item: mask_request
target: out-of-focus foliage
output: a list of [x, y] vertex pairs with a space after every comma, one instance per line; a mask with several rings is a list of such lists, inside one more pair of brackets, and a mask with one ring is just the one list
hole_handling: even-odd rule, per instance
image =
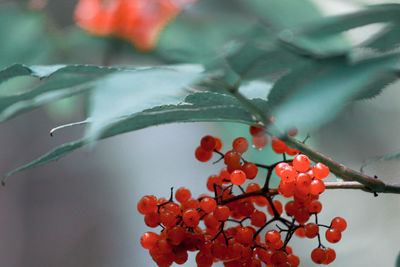
[[[155, 50], [146, 56], [149, 61], [158, 64], [187, 62], [201, 65], [196, 65], [135, 68], [129, 67], [102, 67], [79, 65], [28, 66], [17, 64], [0, 71], [0, 82], [9, 82], [18, 77], [39, 77], [34, 86], [16, 95], [5, 95], [0, 98], [0, 120], [4, 121], [31, 109], [58, 99], [89, 91], [87, 102], [87, 119], [83, 122], [89, 126], [83, 139], [61, 146], [43, 157], [16, 170], [27, 169], [56, 159], [89, 142], [154, 125], [182, 121], [230, 121], [251, 124], [258, 122], [260, 118], [273, 115], [278, 129], [284, 130], [294, 125], [300, 128], [315, 129], [337, 117], [346, 105], [352, 101], [374, 97], [397, 78], [399, 73], [399, 51], [387, 50], [399, 43], [400, 37], [393, 33], [399, 26], [398, 15], [400, 5], [392, 4], [369, 6], [360, 11], [338, 16], [324, 17], [312, 3], [304, 0], [296, 2], [279, 0], [267, 1], [254, 0], [244, 1], [233, 1], [228, 10], [225, 2], [202, 0], [186, 9], [166, 27]], [[109, 63], [108, 52], [124, 55], [127, 51], [122, 43], [111, 39], [87, 38], [80, 31], [68, 30], [68, 41], [62, 44], [56, 42], [53, 49], [63, 56], [70, 55], [80, 56], [73, 49], [78, 47], [89, 52], [105, 49], [106, 54], [101, 62]], [[355, 46], [345, 39], [341, 32], [376, 22], [387, 22], [387, 26], [383, 31], [370, 37], [369, 41]], [[237, 95], [238, 88], [258, 108], [257, 113]], [[361, 47], [377, 49], [360, 57], [355, 52]], [[52, 37], [52, 32], [47, 24], [41, 25], [42, 30]], [[12, 59], [12, 63], [18, 63], [19, 59]], [[383, 40], [391, 40], [389, 45]]]

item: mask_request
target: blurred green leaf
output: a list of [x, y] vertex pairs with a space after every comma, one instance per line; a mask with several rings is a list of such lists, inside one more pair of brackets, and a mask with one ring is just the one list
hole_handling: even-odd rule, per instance
[[46, 24], [46, 19], [43, 13], [37, 12], [32, 12], [14, 7], [0, 8], [0, 35], [2, 39], [0, 43], [0, 68], [16, 63], [35, 64], [42, 63], [46, 63], [47, 61], [54, 52], [53, 42], [51, 36], [51, 31]]
[[398, 78], [399, 72], [397, 64], [399, 63], [400, 54], [394, 54], [366, 60], [357, 63], [351, 64], [343, 57], [334, 58], [304, 65], [281, 79], [275, 84], [268, 97], [268, 101], [273, 108], [273, 114], [279, 127], [284, 130], [294, 126], [298, 127], [315, 128], [331, 120], [340, 113], [343, 109], [350, 101], [372, 96], [377, 94], [391, 82]]
[[131, 71], [126, 70], [117, 72], [107, 76], [96, 83], [93, 88], [90, 101], [91, 105], [89, 111], [89, 115], [92, 122], [89, 126], [86, 133], [86, 138], [95, 140], [110, 124], [114, 123], [121, 118], [158, 106], [177, 104], [181, 103], [184, 99], [191, 91], [189, 86], [201, 77], [203, 69], [200, 65], [182, 65], [172, 67], [144, 68]]
[[322, 13], [321, 12], [312, 1], [306, 0], [299, 0], [295, 1], [289, 0], [271, 0], [267, 1], [263, 0], [240, 0], [240, 3], [245, 7], [253, 12], [265, 23], [276, 31], [279, 31], [283, 29], [295, 27], [322, 17]]
[[202, 0], [193, 5], [193, 7], [185, 10], [165, 28], [162, 32], [156, 48], [156, 53], [158, 53], [164, 58], [172, 62], [187, 62], [208, 63], [216, 60], [216, 58], [221, 57], [221, 48], [229, 41], [239, 35], [251, 26], [255, 20], [236, 10], [228, 7], [233, 5], [232, 1], [220, 1], [219, 3], [209, 0]]
[[319, 19], [314, 21], [308, 25], [297, 27], [296, 28], [283, 30], [279, 35], [280, 40], [291, 47], [300, 50], [297, 52], [307, 55], [319, 58], [323, 58], [338, 55], [344, 55], [349, 51], [350, 47], [342, 39], [338, 39], [338, 33], [373, 23], [384, 22], [390, 22], [399, 21], [400, 8], [400, 4], [384, 4], [380, 5], [369, 6], [362, 10], [348, 14], [328, 17]]
[[[250, 125], [256, 123], [255, 119], [243, 106], [236, 98], [228, 94], [222, 94], [210, 92], [200, 92], [189, 94], [180, 104], [174, 105], [165, 105], [148, 109], [131, 115], [109, 124], [107, 128], [102, 132], [99, 138], [102, 139], [151, 126], [168, 123], [179, 122], [188, 122], [211, 121], [221, 122], [225, 121], [242, 123]], [[60, 158], [93, 140], [89, 137], [65, 144], [58, 147], [39, 158], [10, 172], [4, 177], [3, 182], [10, 176], [18, 172], [42, 165]], [[269, 109], [266, 101], [259, 99], [253, 99], [252, 102], [266, 113]], [[86, 122], [90, 123], [90, 119]]]
[[399, 253], [396, 260], [395, 267], [400, 267], [400, 253]]
[[32, 89], [22, 93], [8, 96], [0, 97], [0, 122], [4, 121], [32, 109], [52, 101], [58, 99], [82, 92], [90, 88], [92, 82], [107, 74], [111, 73], [119, 69], [117, 68], [99, 67], [95, 66], [81, 65], [76, 65], [66, 66], [62, 65], [46, 66], [26, 66], [18, 64], [5, 69], [0, 70], [0, 83], [9, 79], [9, 78], [27, 75], [38, 78], [42, 80], [37, 86]]
[[385, 51], [389, 50], [394, 49], [400, 45], [400, 25], [397, 23], [387, 26], [385, 29], [374, 36], [371, 39], [364, 42], [363, 46], [366, 47], [375, 49], [379, 51]]

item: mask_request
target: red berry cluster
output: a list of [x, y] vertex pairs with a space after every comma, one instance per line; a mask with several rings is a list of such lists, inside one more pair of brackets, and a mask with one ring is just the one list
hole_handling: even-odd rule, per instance
[[[222, 143], [220, 139], [210, 136], [204, 136], [195, 152], [195, 157], [202, 162], [209, 161], [214, 153], [218, 154], [227, 166], [217, 175], [211, 175], [207, 181], [207, 188], [213, 195], [204, 194], [194, 199], [189, 189], [183, 188], [177, 189], [174, 196], [172, 188], [169, 199], [162, 198], [158, 199], [154, 196], [145, 196], [138, 203], [138, 211], [145, 216], [144, 221], [148, 227], [162, 227], [161, 233], [146, 232], [141, 239], [141, 243], [144, 248], [149, 250], [151, 256], [158, 266], [169, 266], [173, 263], [182, 264], [187, 261], [189, 251], [197, 251], [196, 260], [198, 267], [209, 267], [215, 262], [222, 261], [225, 266], [256, 267], [264, 264], [268, 267], [297, 267], [300, 263], [299, 257], [293, 254], [292, 248], [288, 244], [295, 233], [298, 237], [317, 238], [319, 246], [311, 252], [311, 259], [318, 264], [330, 264], [336, 257], [335, 250], [322, 246], [320, 232], [320, 228], [326, 228], [325, 237], [328, 242], [335, 243], [341, 239], [341, 234], [346, 228], [346, 221], [339, 217], [334, 218], [329, 226], [318, 223], [318, 214], [323, 209], [318, 197], [325, 189], [324, 179], [329, 175], [329, 168], [320, 162], [312, 166], [309, 158], [288, 147], [285, 143], [273, 137], [273, 148], [277, 153], [298, 154], [293, 160], [285, 160], [269, 165], [265, 165], [248, 162], [242, 157], [249, 147], [248, 141], [242, 137], [235, 139], [232, 145], [232, 150], [221, 154]], [[268, 141], [264, 129], [251, 127], [250, 132], [253, 137], [253, 145], [257, 148]], [[263, 187], [255, 183], [249, 183], [246, 189], [242, 187], [246, 181], [254, 179], [258, 173], [258, 168], [267, 169], [267, 176]], [[269, 188], [269, 183], [274, 171], [281, 179], [278, 189]], [[278, 200], [273, 199], [277, 194], [290, 199], [284, 205]], [[292, 130], [288, 135], [295, 136], [297, 131]], [[311, 217], [315, 217], [315, 222], [309, 222]], [[273, 223], [277, 229], [271, 229]], [[233, 194], [236, 189], [240, 194]]]

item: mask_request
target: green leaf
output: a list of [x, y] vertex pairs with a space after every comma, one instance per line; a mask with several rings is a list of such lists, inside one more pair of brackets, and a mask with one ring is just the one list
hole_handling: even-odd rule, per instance
[[288, 129], [293, 126], [302, 127], [309, 129], [315, 128], [328, 122], [338, 115], [349, 102], [355, 100], [370, 96], [374, 93], [378, 93], [387, 85], [389, 81], [393, 82], [397, 78], [399, 73], [397, 64], [398, 64], [400, 57], [399, 53], [366, 60], [352, 64], [347, 62], [346, 58], [335, 58], [328, 60], [307, 64], [295, 70], [290, 74], [281, 79], [275, 84], [268, 97], [268, 101], [273, 108], [272, 112], [280, 129]]
[[83, 65], [77, 65], [65, 66], [61, 65], [47, 66], [26, 66], [18, 64], [5, 69], [0, 70], [0, 83], [14, 77], [23, 76], [30, 76], [38, 78], [42, 81], [35, 87], [31, 90], [15, 95], [0, 97], [0, 122], [4, 121], [32, 109], [57, 99], [73, 95], [84, 91], [91, 88], [91, 83], [97, 79], [118, 70], [118, 68], [102, 67]]
[[[219, 122], [237, 122], [251, 125], [257, 122], [253, 116], [242, 105], [236, 98], [228, 94], [222, 94], [211, 92], [199, 92], [188, 95], [181, 104], [173, 105], [165, 105], [149, 109], [133, 114], [108, 125], [98, 138], [102, 139], [151, 126], [169, 123], [184, 122], [214, 121]], [[73, 142], [62, 145], [47, 153], [41, 157], [10, 172], [2, 179], [4, 184], [8, 177], [18, 172], [39, 166], [58, 159], [92, 141], [93, 140], [84, 138]], [[270, 112], [266, 101], [259, 99], [253, 99], [252, 102], [265, 113]]]
[[120, 119], [154, 107], [181, 103], [190, 92], [189, 86], [201, 77], [203, 69], [200, 65], [180, 65], [182, 66], [168, 67], [148, 68], [133, 70], [120, 71], [107, 76], [96, 82], [93, 88], [90, 101], [91, 105], [89, 115], [92, 122], [89, 126], [86, 133], [86, 138], [94, 140], [111, 124]]
[[398, 255], [396, 260], [395, 267], [400, 267], [400, 252], [399, 255]]
[[221, 54], [220, 50], [227, 42], [236, 37], [246, 30], [254, 23], [254, 19], [248, 17], [242, 13], [229, 7], [233, 5], [232, 1], [223, 1], [203, 0], [197, 2], [191, 8], [186, 9], [163, 30], [159, 39], [156, 50], [162, 57], [173, 62], [208, 63], [215, 61]]
[[264, 22], [270, 27], [278, 31], [287, 28], [297, 27], [297, 26], [314, 20], [323, 17], [321, 12], [312, 1], [304, 0], [299, 0], [295, 1], [289, 0], [271, 0], [267, 1], [263, 0], [240, 0], [241, 4], [253, 12]]
[[293, 29], [289, 29], [285, 30], [280, 33], [280, 40], [291, 47], [298, 50], [299, 53], [319, 58], [324, 58], [339, 55], [343, 55], [349, 52], [349, 47], [346, 42], [343, 42], [343, 39], [338, 39], [338, 34], [351, 29], [374, 23], [383, 22], [399, 22], [400, 4], [383, 4], [381, 5], [369, 6], [366, 9], [343, 15], [329, 17], [317, 20], [307, 26], [297, 27]]
[[399, 46], [400, 42], [400, 25], [398, 24], [393, 24], [388, 26], [382, 31], [377, 34], [370, 39], [363, 43], [362, 46], [378, 50], [379, 51], [385, 51], [389, 50], [394, 49]]
[[0, 35], [2, 39], [0, 43], [0, 68], [16, 63], [35, 64], [42, 63], [46, 63], [49, 58], [53, 55], [54, 51], [53, 42], [49, 33], [51, 32], [46, 24], [46, 19], [43, 13], [26, 11], [15, 7], [0, 8]]

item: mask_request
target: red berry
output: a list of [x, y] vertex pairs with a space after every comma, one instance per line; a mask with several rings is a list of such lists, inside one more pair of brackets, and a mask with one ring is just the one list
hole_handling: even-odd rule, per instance
[[287, 262], [287, 254], [284, 252], [280, 250], [278, 250], [273, 253], [271, 257], [271, 263], [277, 265], [282, 264]]
[[183, 212], [182, 217], [183, 222], [189, 227], [195, 227], [198, 225], [200, 218], [198, 211], [194, 209], [187, 209], [187, 210]]
[[253, 243], [253, 232], [250, 228], [246, 227], [242, 227], [238, 229], [235, 235], [235, 237], [236, 241], [242, 244], [247, 246]]
[[305, 232], [303, 227], [296, 229], [295, 233], [296, 235], [297, 236], [301, 238], [304, 238], [305, 236]]
[[213, 212], [216, 209], [217, 205], [216, 201], [212, 198], [206, 197], [207, 198], [203, 198], [200, 202], [200, 208], [207, 213]]
[[334, 250], [330, 248], [326, 248], [326, 253], [327, 257], [325, 261], [324, 260], [323, 264], [329, 264], [335, 260], [336, 259], [336, 255], [335, 250]]
[[139, 212], [142, 214], [149, 214], [149, 213], [157, 211], [158, 207], [157, 204], [157, 198], [154, 196], [144, 196], [138, 203], [137, 207]]
[[250, 133], [253, 137], [257, 137], [265, 135], [265, 133], [264, 129], [254, 126], [250, 126]]
[[293, 160], [293, 167], [294, 167], [296, 171], [301, 172], [305, 172], [309, 170], [310, 166], [310, 161], [308, 157], [306, 155], [300, 154], [301, 155], [297, 155]]
[[182, 203], [186, 201], [191, 197], [191, 193], [189, 189], [182, 187], [175, 192], [175, 196], [176, 200]]
[[245, 172], [247, 179], [254, 179], [257, 175], [258, 171], [258, 167], [253, 163], [247, 162], [241, 168], [241, 170]]
[[248, 142], [245, 138], [241, 137], [239, 137], [234, 140], [232, 144], [233, 150], [234, 150], [242, 154], [246, 152], [247, 151], [249, 146]]
[[322, 179], [326, 178], [329, 174], [329, 168], [325, 165], [321, 163], [318, 163], [314, 165], [312, 169], [313, 171], [314, 177], [318, 179]]
[[318, 264], [322, 264], [326, 259], [327, 258], [326, 251], [324, 249], [320, 248], [317, 248], [313, 250], [311, 254], [312, 261]]
[[144, 220], [147, 226], [151, 227], [153, 228], [158, 226], [161, 221], [160, 220], [160, 214], [157, 212], [151, 212], [153, 213], [146, 214]]
[[275, 230], [269, 230], [265, 235], [265, 242], [269, 243], [270, 244], [278, 242], [280, 239], [281, 241], [281, 236], [279, 232]]
[[310, 187], [311, 187], [311, 191], [310, 191], [312, 195], [318, 195], [324, 192], [325, 190], [325, 183], [318, 179], [316, 179], [312, 181]]
[[287, 202], [285, 206], [285, 210], [288, 216], [292, 216], [294, 215], [297, 208], [296, 209], [295, 203], [294, 201], [290, 201], [288, 202]]
[[204, 136], [201, 140], [200, 146], [205, 150], [208, 151], [213, 151], [215, 149], [216, 145], [216, 141], [214, 137], [207, 135], [209, 136]]
[[266, 214], [260, 211], [256, 210], [251, 215], [251, 224], [257, 227], [262, 227], [266, 222]]
[[317, 224], [313, 223], [309, 223], [304, 226], [305, 234], [305, 236], [309, 238], [313, 238], [316, 237], [319, 231], [319, 226]]
[[200, 145], [195, 151], [195, 155], [196, 159], [200, 161], [201, 162], [206, 162], [211, 159], [212, 155], [212, 151], [208, 151], [203, 148]]
[[341, 231], [339, 229], [335, 228], [331, 228], [327, 230], [325, 236], [327, 241], [331, 243], [336, 243], [340, 241], [341, 237]]
[[299, 257], [293, 254], [289, 254], [288, 257], [288, 261], [291, 265], [291, 267], [295, 267], [299, 266], [300, 262], [300, 261]]
[[319, 213], [322, 209], [322, 205], [320, 201], [316, 200], [313, 200], [309, 203], [308, 208], [309, 213]]
[[222, 148], [222, 142], [218, 137], [214, 137], [216, 143], [215, 148], [216, 151], [220, 151]]
[[178, 219], [177, 215], [172, 212], [165, 209], [164, 209], [160, 211], [160, 220], [163, 225], [168, 228], [175, 226], [178, 221]]
[[143, 234], [140, 241], [143, 248], [148, 249], [152, 249], [155, 245], [157, 241], [160, 237], [158, 234], [151, 232], [147, 232]]
[[230, 210], [227, 206], [223, 205], [218, 205], [213, 214], [214, 214], [215, 218], [219, 221], [225, 221], [229, 218], [230, 214]]
[[176, 226], [168, 230], [167, 231], [167, 238], [170, 244], [174, 246], [178, 246], [185, 238], [185, 233], [186, 233], [185, 229], [179, 226]]
[[268, 137], [265, 135], [261, 135], [263, 136], [253, 136], [252, 140], [253, 146], [253, 147], [257, 149], [261, 149], [265, 147], [268, 143]]
[[271, 141], [271, 144], [272, 148], [276, 153], [280, 154], [285, 153], [285, 152], [287, 148], [286, 144], [282, 141], [275, 137], [273, 137]]
[[237, 185], [242, 185], [246, 180], [246, 173], [241, 170], [236, 170], [232, 172], [230, 176], [230, 181], [231, 179], [232, 184]]
[[342, 232], [347, 228], [347, 224], [346, 222], [343, 218], [339, 217], [334, 217], [336, 218], [332, 219], [331, 226], [331, 228], [335, 228], [341, 231]]

